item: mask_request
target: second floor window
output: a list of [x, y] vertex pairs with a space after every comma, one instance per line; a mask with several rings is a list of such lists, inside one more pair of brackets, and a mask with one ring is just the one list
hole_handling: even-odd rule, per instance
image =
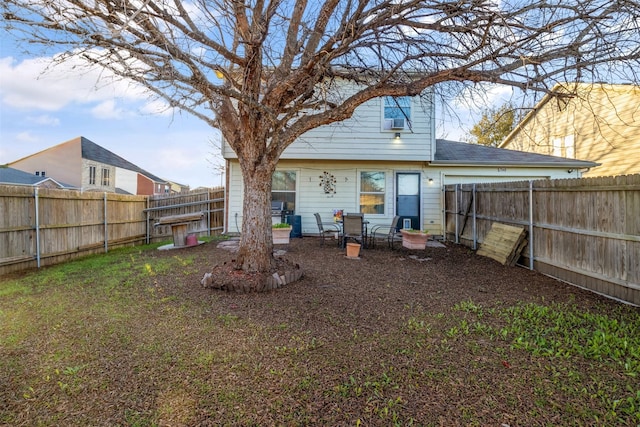
[[386, 130], [401, 130], [410, 127], [411, 111], [411, 97], [394, 97], [386, 96], [384, 99], [384, 121], [383, 128]]
[[106, 186], [106, 187], [110, 186], [110, 173], [109, 169], [103, 168], [102, 171], [102, 186]]
[[94, 166], [90, 166], [89, 169], [89, 184], [91, 185], [95, 185], [96, 183], [96, 167]]

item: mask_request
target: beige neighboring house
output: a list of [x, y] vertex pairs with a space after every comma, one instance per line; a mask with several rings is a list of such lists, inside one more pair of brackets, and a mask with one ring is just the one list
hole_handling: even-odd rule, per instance
[[188, 192], [190, 191], [190, 186], [182, 184], [172, 181], [167, 181], [168, 189], [169, 187], [169, 192], [172, 194]]
[[[562, 98], [545, 96], [499, 146], [514, 150], [558, 156], [595, 162], [601, 164], [583, 172], [583, 177], [626, 175], [640, 173], [640, 85], [591, 84], [577, 84], [577, 96]], [[558, 84], [552, 91], [562, 91], [562, 86]]]
[[142, 169], [121, 157], [91, 141], [81, 136], [7, 164], [13, 168], [36, 175], [52, 177], [59, 182], [63, 182], [84, 191], [96, 191], [138, 195], [168, 194], [169, 187], [166, 181]]

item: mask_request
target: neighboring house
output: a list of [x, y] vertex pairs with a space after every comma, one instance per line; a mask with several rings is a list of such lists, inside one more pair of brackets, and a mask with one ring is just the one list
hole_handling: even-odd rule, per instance
[[[584, 173], [584, 176], [609, 176], [635, 174], [640, 173], [640, 86], [632, 85], [590, 84], [576, 84], [577, 96], [556, 98], [548, 95], [543, 98], [502, 143], [499, 147], [529, 152], [583, 159], [599, 163], [601, 165]], [[562, 85], [557, 85], [553, 90], [557, 92], [562, 90]]]
[[[595, 163], [531, 154], [448, 141], [436, 141], [434, 107], [430, 94], [421, 97], [387, 98], [373, 99], [357, 108], [352, 118], [309, 131], [285, 150], [273, 177], [272, 200], [286, 202], [285, 209], [301, 216], [301, 230], [304, 235], [318, 233], [314, 213], [320, 213], [323, 220], [330, 221], [336, 208], [346, 212], [362, 212], [370, 224], [389, 224], [395, 214], [410, 220], [412, 228], [427, 230], [433, 235], [443, 235], [442, 185], [451, 183], [505, 181], [552, 178], [574, 178], [580, 176], [580, 170], [595, 166]], [[228, 232], [235, 233], [241, 231], [243, 190], [241, 174], [236, 154], [225, 141], [221, 152], [227, 163], [227, 196], [225, 224]]]
[[167, 185], [169, 190], [169, 193], [173, 194], [180, 193], [189, 192], [191, 188], [187, 185], [182, 184], [172, 181], [167, 181]]
[[29, 173], [6, 166], [0, 166], [0, 185], [14, 185], [29, 186], [43, 188], [66, 189], [77, 189], [72, 186], [64, 183], [59, 182], [52, 178], [47, 176], [40, 171], [36, 171], [35, 173]]
[[99, 191], [138, 195], [166, 194], [169, 190], [167, 182], [106, 149], [83, 137], [79, 137], [7, 164], [12, 167], [30, 173], [38, 173], [55, 178], [58, 182], [65, 182], [85, 191]]

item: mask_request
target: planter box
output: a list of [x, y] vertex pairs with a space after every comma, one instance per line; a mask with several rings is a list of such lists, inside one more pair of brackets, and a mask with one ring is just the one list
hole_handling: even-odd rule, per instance
[[404, 230], [400, 230], [402, 235], [402, 244], [404, 248], [422, 250], [426, 248], [426, 244], [429, 237], [428, 233], [416, 232], [411, 232]]
[[290, 235], [292, 227], [286, 228], [272, 228], [273, 244], [290, 244]]

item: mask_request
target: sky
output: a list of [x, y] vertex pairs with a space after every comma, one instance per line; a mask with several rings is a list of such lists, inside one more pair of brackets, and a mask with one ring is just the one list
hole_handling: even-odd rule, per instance
[[[156, 176], [195, 188], [201, 186], [210, 187], [222, 185], [223, 181], [219, 132], [202, 121], [180, 110], [169, 110], [161, 103], [153, 99], [139, 86], [111, 78], [105, 71], [89, 70], [72, 63], [50, 68], [51, 57], [25, 57], [10, 37], [3, 36], [0, 42], [0, 165], [14, 161], [78, 137], [82, 136], [122, 157]], [[450, 105], [457, 117], [437, 112], [437, 137], [458, 140], [462, 139], [477, 118], [479, 110], [470, 110], [468, 104], [455, 102]], [[505, 94], [504, 89], [494, 89], [488, 100], [499, 98]]]

